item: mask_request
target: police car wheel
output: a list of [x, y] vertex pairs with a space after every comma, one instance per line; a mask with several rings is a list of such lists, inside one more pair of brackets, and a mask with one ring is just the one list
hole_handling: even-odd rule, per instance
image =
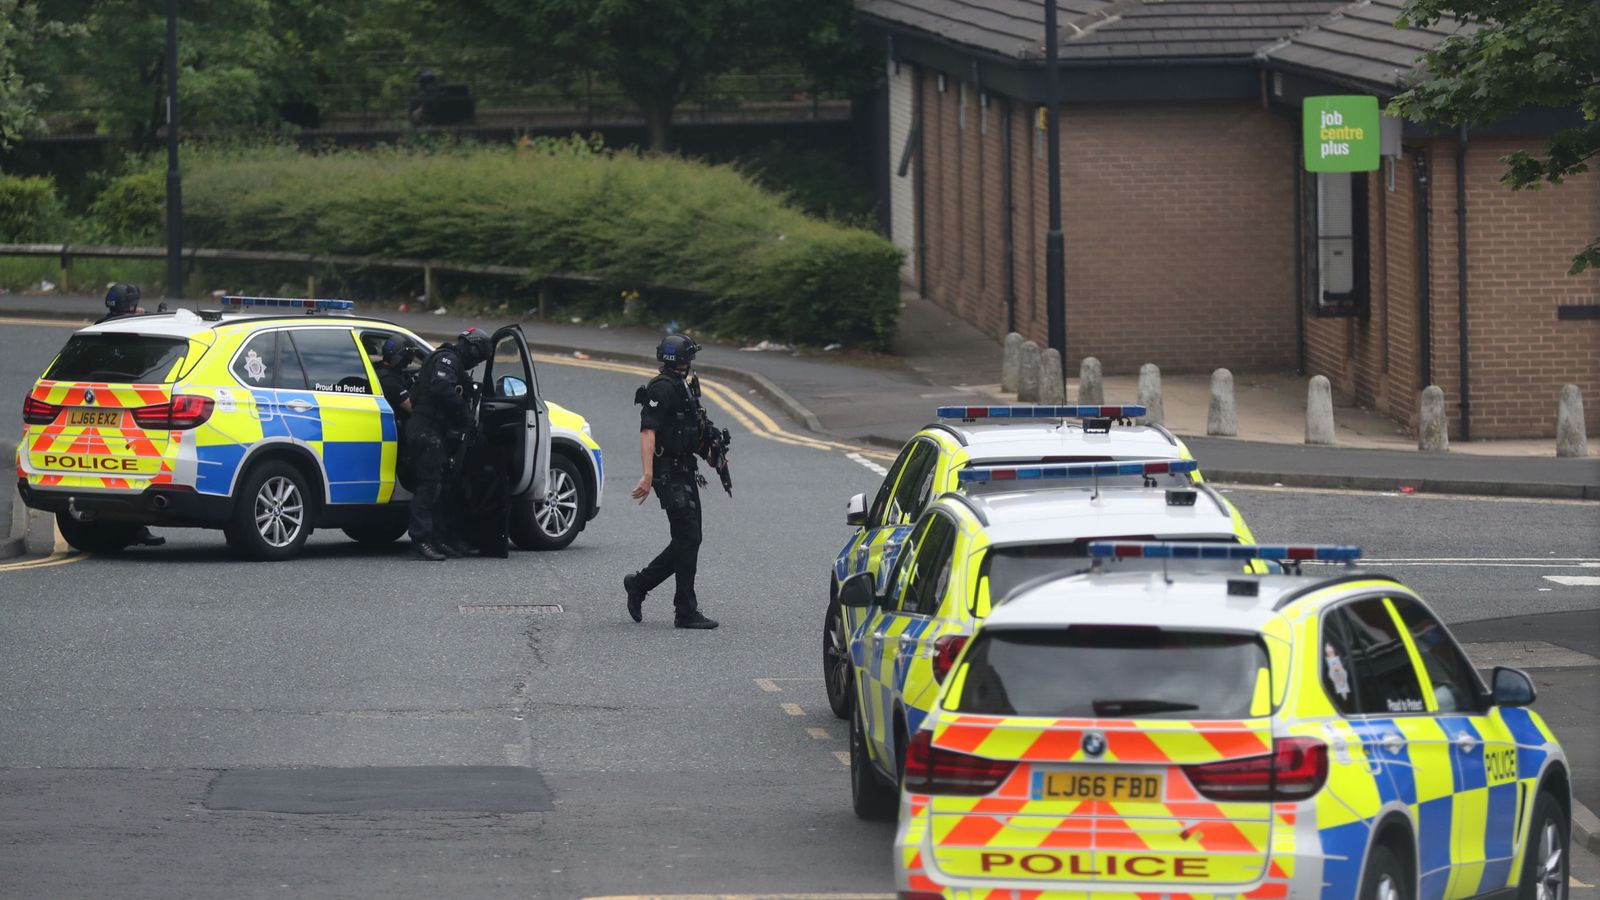
[[393, 522], [347, 527], [342, 529], [347, 536], [357, 543], [371, 547], [382, 547], [391, 544], [407, 533], [407, 523], [404, 519]]
[[564, 549], [572, 543], [581, 529], [588, 506], [584, 483], [575, 463], [564, 455], [554, 455], [549, 466], [546, 499], [542, 501], [527, 500], [516, 507], [511, 525], [511, 539], [520, 549], [550, 551]]
[[869, 758], [864, 735], [857, 715], [851, 715], [850, 720], [850, 764], [852, 801], [853, 809], [858, 818], [870, 821], [885, 821], [897, 817], [899, 801], [898, 792], [877, 773]]
[[1536, 798], [1532, 820], [1534, 827], [1529, 833], [1529, 842], [1519, 883], [1518, 897], [1522, 900], [1567, 900], [1569, 884], [1569, 865], [1568, 852], [1570, 847], [1565, 818], [1557, 801], [1550, 793], [1541, 791]]
[[1359, 900], [1410, 900], [1412, 894], [1411, 885], [1406, 868], [1388, 846], [1378, 845], [1371, 851], [1361, 885]]
[[71, 547], [84, 552], [105, 554], [118, 553], [134, 541], [139, 529], [138, 525], [121, 523], [81, 522], [64, 512], [56, 514], [57, 526], [62, 536]]
[[822, 649], [825, 687], [830, 708], [837, 718], [846, 719], [850, 717], [853, 705], [853, 673], [848, 641], [841, 609], [836, 598], [830, 601], [826, 614], [822, 640]]
[[251, 471], [235, 500], [232, 520], [226, 529], [229, 544], [249, 558], [260, 560], [285, 560], [298, 555], [310, 533], [312, 508], [304, 479], [292, 465], [276, 460], [265, 462]]

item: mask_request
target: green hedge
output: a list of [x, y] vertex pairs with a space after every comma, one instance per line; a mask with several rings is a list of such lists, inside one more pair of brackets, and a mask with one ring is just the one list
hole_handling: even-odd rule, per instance
[[[899, 249], [875, 233], [810, 219], [736, 170], [669, 158], [560, 152], [545, 148], [458, 148], [305, 154], [291, 149], [191, 153], [184, 177], [186, 243], [201, 246], [434, 259], [527, 267], [531, 277], [562, 271], [601, 275], [618, 287], [657, 285], [693, 287], [712, 296], [673, 308], [689, 322], [724, 334], [885, 346], [893, 332], [898, 308]], [[160, 220], [143, 188], [122, 178], [102, 198], [96, 208], [106, 221]]]
[[0, 175], [0, 243], [59, 242], [66, 226], [66, 217], [63, 204], [56, 192], [54, 181], [44, 177], [20, 177]]
[[91, 205], [88, 220], [99, 230], [114, 236], [118, 240], [134, 242], [147, 242], [164, 234], [165, 200], [165, 173], [160, 170], [149, 170], [113, 179]]

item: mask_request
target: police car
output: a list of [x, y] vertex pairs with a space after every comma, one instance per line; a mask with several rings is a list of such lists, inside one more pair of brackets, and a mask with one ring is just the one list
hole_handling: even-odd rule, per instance
[[[1161, 425], [1133, 425], [1147, 410], [1136, 405], [1095, 405], [1091, 406], [986, 406], [937, 408], [938, 421], [920, 430], [907, 442], [888, 471], [869, 508], [864, 494], [849, 498], [846, 523], [857, 529], [836, 559], [830, 579], [830, 599], [822, 629], [824, 682], [830, 707], [839, 718], [848, 718], [852, 703], [851, 672], [848, 637], [861, 622], [841, 610], [836, 598], [843, 579], [861, 572], [881, 572], [883, 556], [909, 534], [909, 528], [932, 498], [957, 488], [959, 472], [972, 465], [1103, 462], [1121, 460], [1193, 460], [1185, 444]], [[1244, 540], [1250, 540], [1248, 530], [1235, 512], [1236, 526]], [[1197, 469], [1189, 474], [1194, 482], [1204, 481]]]
[[[385, 342], [396, 337], [411, 345], [418, 360], [432, 350], [420, 337], [390, 322], [344, 315], [353, 305], [347, 301], [228, 297], [225, 311], [177, 311], [115, 320], [76, 331], [30, 392], [24, 404], [25, 431], [16, 458], [20, 494], [28, 506], [55, 513], [62, 536], [80, 551], [115, 552], [128, 545], [141, 525], [221, 528], [230, 544], [252, 559], [288, 559], [298, 554], [314, 527], [341, 527], [352, 539], [369, 544], [389, 543], [405, 533], [409, 492], [396, 480], [399, 437], [394, 412], [377, 388], [374, 365]], [[484, 366], [481, 422], [510, 455], [514, 506], [511, 538], [523, 548], [564, 548], [601, 508], [602, 454], [582, 417], [544, 400], [522, 330], [514, 324], [494, 332], [495, 356]]]
[[901, 898], [1026, 897], [1456, 898], [1511, 895], [1548, 900], [1566, 897], [1571, 803], [1568, 762], [1548, 725], [1531, 709], [1535, 686], [1520, 670], [1496, 668], [1487, 687], [1445, 627], [1418, 594], [1389, 576], [1320, 565], [1304, 574], [1243, 574], [1242, 561], [1351, 562], [1358, 548], [1113, 542], [1091, 544], [1089, 553], [1109, 564], [1088, 573], [1047, 578], [1005, 600], [982, 624], [952, 667], [935, 711], [913, 736], [907, 754], [895, 855]]
[[[843, 582], [838, 600], [849, 621], [858, 622], [848, 636], [856, 701], [850, 718], [852, 800], [856, 813], [865, 818], [891, 818], [897, 803], [896, 784], [907, 744], [933, 705], [940, 682], [970, 634], [997, 601], [1034, 579], [1089, 567], [1087, 544], [1107, 538], [1155, 538], [1237, 543], [1242, 539], [1234, 510], [1212, 488], [1189, 481], [1196, 463], [1184, 460], [1132, 461], [1023, 467], [967, 467], [958, 476], [964, 490], [938, 498], [883, 563], [884, 578], [862, 571]], [[1062, 485], [1053, 489], [1016, 490], [1018, 484]]]

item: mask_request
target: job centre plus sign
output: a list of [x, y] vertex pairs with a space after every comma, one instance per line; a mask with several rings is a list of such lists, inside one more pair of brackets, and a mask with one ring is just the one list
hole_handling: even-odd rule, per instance
[[1380, 115], [1376, 96], [1310, 96], [1304, 100], [1303, 115], [1305, 166], [1310, 172], [1347, 172], [1372, 171], [1379, 168], [1380, 150]]

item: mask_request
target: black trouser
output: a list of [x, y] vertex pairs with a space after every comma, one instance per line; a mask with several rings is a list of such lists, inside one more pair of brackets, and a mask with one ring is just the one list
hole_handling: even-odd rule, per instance
[[507, 557], [509, 547], [508, 533], [511, 507], [509, 489], [508, 459], [502, 449], [480, 439], [466, 453], [464, 470], [459, 493], [465, 498], [460, 506], [460, 537], [487, 556]]
[[663, 459], [664, 469], [653, 478], [654, 491], [667, 515], [670, 528], [670, 543], [638, 575], [638, 586], [647, 591], [654, 589], [671, 576], [675, 576], [674, 606], [677, 617], [681, 618], [696, 612], [697, 606], [694, 583], [696, 574], [698, 554], [702, 539], [702, 521], [697, 479], [693, 466], [669, 465]]
[[407, 424], [407, 435], [415, 483], [414, 495], [411, 502], [408, 532], [412, 542], [438, 545], [452, 539], [451, 526], [454, 511], [454, 492], [447, 483], [451, 480], [446, 433], [429, 419], [414, 416]]

